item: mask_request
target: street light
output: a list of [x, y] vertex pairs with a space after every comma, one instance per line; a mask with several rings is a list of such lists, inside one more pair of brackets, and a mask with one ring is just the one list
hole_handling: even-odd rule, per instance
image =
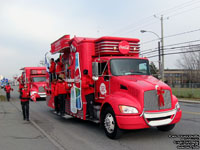
[[[160, 74], [162, 79], [165, 77], [161, 76], [164, 74], [161, 72], [161, 60], [160, 49], [160, 45], [161, 37], [160, 39], [159, 35], [152, 31], [141, 30], [140, 32], [143, 33], [148, 32], [152, 33], [156, 36], [157, 36], [159, 40], [158, 43], [158, 56], [159, 62], [158, 60], [159, 64], [159, 74]], [[162, 71], [164, 71], [163, 68]]]

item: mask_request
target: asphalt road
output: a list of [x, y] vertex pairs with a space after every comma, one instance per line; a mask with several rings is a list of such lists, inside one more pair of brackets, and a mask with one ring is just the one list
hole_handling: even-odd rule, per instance
[[[176, 141], [180, 141], [180, 136], [183, 135], [189, 136], [196, 135], [200, 136], [200, 104], [184, 103], [180, 103], [183, 114], [181, 121], [177, 124], [173, 130], [169, 132], [163, 132], [159, 131], [155, 128], [145, 129], [139, 130], [125, 131], [121, 138], [117, 140], [112, 140], [106, 137], [102, 128], [99, 127], [99, 125], [88, 121], [83, 121], [75, 118], [69, 117], [65, 118], [61, 118], [53, 113], [52, 109], [47, 107], [45, 101], [40, 101], [36, 103], [32, 102], [30, 104], [31, 111], [30, 114], [30, 119], [40, 128], [40, 132], [44, 132], [49, 138], [59, 145], [61, 149], [72, 150], [135, 150], [170, 150], [176, 150], [178, 145], [173, 142]], [[12, 95], [15, 105], [20, 109], [20, 104], [18, 98], [18, 93], [14, 92]], [[177, 137], [172, 138], [172, 136], [179, 136]], [[41, 146], [41, 150], [44, 148]]]

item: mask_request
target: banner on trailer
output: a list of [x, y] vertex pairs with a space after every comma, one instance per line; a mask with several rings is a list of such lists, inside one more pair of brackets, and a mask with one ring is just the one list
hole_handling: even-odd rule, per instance
[[77, 113], [76, 102], [76, 96], [75, 92], [75, 88], [74, 85], [71, 89], [71, 93], [70, 106], [70, 111], [75, 114]]
[[82, 105], [81, 90], [81, 74], [80, 69], [79, 56], [79, 52], [76, 52], [75, 55], [75, 71], [74, 75], [75, 73], [74, 81], [75, 81], [72, 88], [71, 89], [71, 112], [73, 113], [77, 113], [77, 110], [82, 110]]
[[81, 74], [80, 69], [79, 56], [79, 52], [76, 52], [75, 57], [75, 86], [76, 100], [76, 106], [78, 110], [82, 110], [82, 106], [81, 91]]

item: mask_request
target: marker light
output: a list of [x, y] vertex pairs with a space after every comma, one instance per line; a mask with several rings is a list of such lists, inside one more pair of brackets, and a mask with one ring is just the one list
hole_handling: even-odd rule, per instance
[[175, 107], [178, 111], [180, 108], [180, 106], [178, 102], [177, 102], [175, 106]]

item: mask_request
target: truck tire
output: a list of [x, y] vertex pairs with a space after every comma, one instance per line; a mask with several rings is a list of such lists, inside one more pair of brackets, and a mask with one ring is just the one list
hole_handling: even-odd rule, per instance
[[112, 139], [116, 139], [120, 138], [121, 134], [122, 134], [122, 130], [120, 129], [119, 128], [117, 124], [114, 112], [111, 107], [107, 107], [109, 108], [106, 108], [104, 112], [103, 111], [102, 123], [105, 133], [108, 137]]
[[171, 125], [158, 126], [157, 127], [158, 130], [160, 131], [164, 131], [164, 132], [172, 130], [175, 126], [175, 124], [169, 124]]

